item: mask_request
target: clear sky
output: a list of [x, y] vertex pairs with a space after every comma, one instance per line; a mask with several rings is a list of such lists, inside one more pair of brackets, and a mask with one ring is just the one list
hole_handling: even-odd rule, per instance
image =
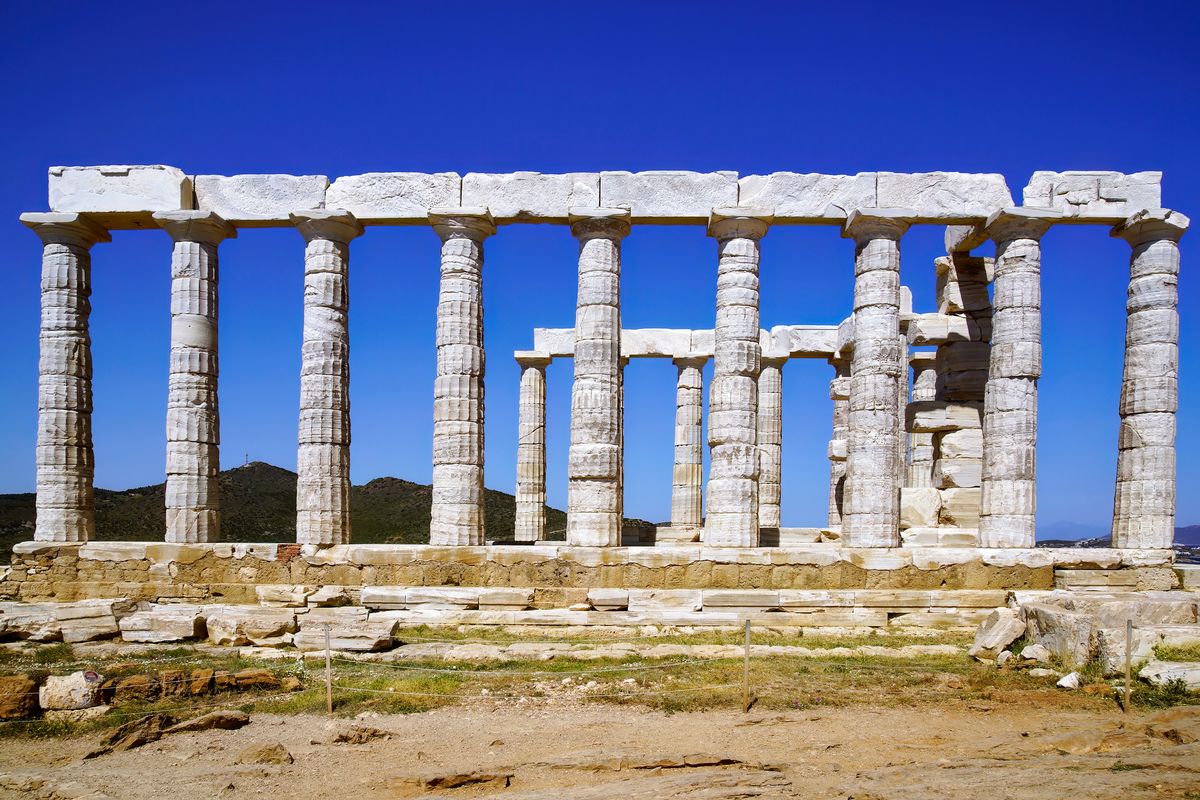
[[[274, 172], [336, 176], [371, 171], [570, 171], [667, 169], [826, 172], [949, 170], [1004, 173], [1016, 200], [1034, 169], [1163, 170], [1163, 203], [1200, 220], [1200, 7], [1193, 3], [727, 3], [332, 3], [119, 4], [7, 3], [0, 6], [0, 167], [0, 242], [5, 280], [0, 295], [0, 493], [33, 489], [40, 244], [16, 216], [45, 208], [47, 166], [162, 162], [194, 174]], [[1129, 247], [1102, 227], [1055, 228], [1044, 238], [1044, 373], [1040, 394], [1039, 519], [1047, 531], [1063, 520], [1107, 527], [1111, 515]], [[427, 483], [430, 473], [434, 327], [439, 251], [437, 237], [425, 228], [371, 228], [352, 248], [353, 479], [359, 483], [384, 474]], [[160, 482], [164, 469], [170, 240], [163, 232], [123, 232], [93, 250], [96, 485], [117, 489]], [[303, 240], [293, 230], [250, 230], [221, 246], [221, 396], [223, 466], [250, 458], [295, 468]], [[573, 326], [577, 246], [565, 226], [507, 226], [486, 242], [487, 486], [513, 491], [518, 372], [510, 353], [531, 346], [531, 328]], [[624, 244], [622, 297], [626, 327], [712, 327], [717, 250], [701, 227], [637, 227]], [[853, 247], [831, 227], [774, 229], [762, 243], [762, 324], [837, 323], [851, 310]], [[827, 491], [830, 366], [799, 360], [784, 369], [784, 525], [822, 525]], [[668, 361], [636, 361], [627, 369], [627, 514], [659, 521], [669, 518], [675, 371]], [[1200, 520], [1200, 232], [1183, 242], [1178, 523]], [[564, 508], [571, 366], [567, 360], [549, 368], [549, 497]], [[940, 227], [914, 228], [904, 239], [902, 274], [920, 310], [933, 310], [933, 259], [943, 249]]]

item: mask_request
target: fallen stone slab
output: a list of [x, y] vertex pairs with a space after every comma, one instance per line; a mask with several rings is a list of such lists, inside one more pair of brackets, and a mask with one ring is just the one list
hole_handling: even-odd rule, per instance
[[59, 604], [54, 607], [56, 619], [61, 629], [62, 641], [69, 643], [77, 643], [114, 638], [120, 635], [119, 620], [133, 611], [134, 605], [127, 599], [95, 599]]
[[192, 732], [217, 729], [224, 730], [232, 730], [240, 728], [250, 723], [251, 719], [249, 714], [235, 710], [217, 710], [173, 725], [165, 729], [163, 733], [168, 734]]
[[134, 612], [120, 619], [118, 623], [123, 641], [155, 643], [177, 642], [204, 638], [207, 634], [203, 607], [194, 605], [171, 604], [152, 606], [148, 609]]
[[85, 760], [114, 752], [120, 752], [136, 748], [160, 739], [165, 729], [170, 727], [174, 721], [170, 715], [162, 713], [154, 713], [131, 721], [115, 729], [101, 739], [99, 746], [85, 755]]
[[0, 639], [5, 640], [11, 639], [44, 642], [61, 640], [61, 626], [57, 618], [54, 604], [32, 604], [13, 602], [0, 602]]
[[1200, 662], [1168, 662], [1152, 660], [1141, 669], [1138, 674], [1141, 678], [1154, 685], [1163, 686], [1175, 681], [1181, 681], [1190, 690], [1200, 689]]
[[317, 587], [309, 585], [274, 584], [265, 584], [254, 587], [260, 605], [271, 607], [305, 607], [310, 596], [315, 593]]
[[388, 649], [394, 646], [393, 633], [397, 623], [392, 617], [369, 614], [366, 608], [355, 608], [314, 610], [298, 616], [299, 630], [293, 637], [293, 644], [299, 649], [306, 652], [325, 650], [325, 625], [329, 626], [329, 647], [334, 650], [356, 652], [367, 652]]
[[1010, 608], [999, 608], [990, 613], [979, 627], [972, 645], [968, 650], [968, 655], [982, 660], [993, 659], [1026, 631], [1026, 623]]
[[229, 646], [240, 646], [252, 644], [262, 646], [277, 646], [290, 643], [292, 635], [296, 630], [296, 614], [289, 609], [261, 608], [249, 606], [205, 606], [205, 614], [209, 641], [216, 645]]
[[1026, 635], [1029, 642], [1043, 645], [1058, 658], [1061, 663], [1069, 667], [1083, 666], [1095, 656], [1097, 642], [1092, 616], [1084, 612], [1066, 609], [1046, 604], [1035, 603], [1023, 607], [1026, 618]]

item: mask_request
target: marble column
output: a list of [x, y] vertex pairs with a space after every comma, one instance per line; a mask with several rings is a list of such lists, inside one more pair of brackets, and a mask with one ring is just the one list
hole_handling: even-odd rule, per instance
[[1190, 225], [1187, 216], [1163, 208], [1138, 212], [1114, 228], [1113, 235], [1124, 239], [1132, 246], [1122, 387], [1119, 406], [1120, 426], [1111, 544], [1119, 548], [1169, 548], [1173, 546], [1176, 492], [1176, 413], [1178, 405], [1178, 303], [1179, 241]]
[[517, 468], [515, 499], [514, 540], [524, 542], [540, 541], [546, 539], [546, 393], [545, 370], [551, 361], [549, 354], [534, 352], [521, 352], [515, 357], [521, 369], [519, 397]]
[[757, 437], [760, 460], [759, 489], [759, 528], [778, 529], [781, 525], [781, 467], [782, 445], [782, 370], [787, 359], [762, 357], [758, 384]]
[[844, 544], [853, 547], [890, 547], [899, 546], [899, 438], [902, 425], [899, 406], [900, 356], [900, 241], [912, 212], [901, 209], [872, 209], [852, 212], [846, 223], [844, 235], [854, 239], [856, 247], [854, 297], [854, 349], [852, 358], [849, 405], [849, 438], [843, 508]]
[[620, 242], [630, 231], [628, 209], [571, 209], [571, 231], [579, 242], [579, 268], [568, 475], [567, 543], [582, 546], [619, 546], [622, 533], [622, 507], [621, 486], [623, 466], [621, 410], [620, 295]]
[[849, 435], [849, 394], [850, 388], [849, 363], [843, 360], [829, 362], [836, 369], [836, 377], [830, 382], [829, 393], [833, 408], [832, 433], [828, 448], [828, 456], [830, 463], [829, 501], [827, 519], [827, 528], [840, 531], [843, 525], [844, 485]]
[[1010, 208], [992, 213], [986, 229], [996, 246], [993, 286], [993, 317], [988, 379], [985, 390], [983, 420], [983, 457], [981, 486], [980, 545], [984, 547], [1035, 547], [1037, 406], [1037, 386], [1041, 368], [1040, 239], [1051, 225], [1044, 210]]
[[711, 546], [755, 547], [759, 545], [759, 457], [757, 448], [758, 380], [761, 358], [759, 296], [760, 239], [767, 233], [772, 217], [768, 211], [735, 208], [712, 211], [707, 232], [717, 240], [719, 261], [717, 270], [716, 319], [714, 334], [714, 367], [709, 406], [710, 473], [707, 488], [704, 542]]
[[25, 213], [19, 218], [42, 240], [40, 351], [38, 393], [38, 426], [36, 444], [36, 519], [34, 540], [52, 542], [86, 542], [95, 535], [94, 458], [91, 428], [92, 401], [92, 363], [89, 332], [90, 296], [90, 249], [94, 243], [111, 240], [106, 230], [83, 215], [72, 213]]
[[699, 529], [703, 521], [703, 372], [707, 357], [683, 357], [673, 361], [678, 370], [677, 381], [671, 516], [671, 527]]
[[350, 495], [350, 459], [349, 344], [348, 320], [349, 300], [349, 242], [364, 232], [352, 214], [338, 210], [316, 210], [291, 214], [291, 219], [306, 242], [304, 270], [304, 308], [301, 362], [297, 465], [297, 501], [296, 542], [303, 544], [327, 545], [348, 544], [351, 540]]
[[171, 303], [171, 336], [167, 412], [166, 505], [166, 541], [180, 543], [214, 542], [220, 539], [219, 462], [220, 433], [218, 395], [218, 244], [237, 235], [235, 228], [213, 212], [201, 211], [155, 212], [154, 218], [173, 240]]
[[[909, 454], [906, 487], [928, 488], [933, 486], [934, 445], [934, 434], [909, 432], [908, 436]], [[915, 352], [909, 359], [912, 371], [912, 402], [931, 401], [937, 399], [937, 383], [936, 352]]]
[[486, 208], [431, 210], [429, 220], [442, 242], [436, 333], [437, 361], [434, 394], [433, 470], [430, 545], [483, 545], [485, 541], [484, 484], [484, 344], [482, 287], [483, 241], [497, 230]]

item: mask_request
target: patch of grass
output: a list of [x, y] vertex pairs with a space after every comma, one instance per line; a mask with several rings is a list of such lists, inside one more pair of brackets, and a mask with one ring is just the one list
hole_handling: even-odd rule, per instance
[[1200, 642], [1188, 645], [1178, 646], [1159, 645], [1155, 646], [1154, 651], [1155, 657], [1159, 660], [1163, 661], [1186, 662], [1195, 662], [1200, 661]]
[[1179, 705], [1186, 705], [1200, 703], [1200, 692], [1194, 692], [1189, 690], [1185, 681], [1181, 679], [1174, 679], [1161, 686], [1142, 683], [1132, 689], [1131, 694], [1132, 705], [1152, 709], [1167, 708]]

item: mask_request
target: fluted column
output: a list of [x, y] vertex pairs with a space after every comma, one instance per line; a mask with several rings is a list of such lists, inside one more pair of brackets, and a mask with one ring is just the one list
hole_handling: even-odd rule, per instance
[[34, 540], [54, 542], [86, 542], [95, 535], [94, 479], [94, 457], [91, 425], [92, 405], [92, 362], [89, 331], [90, 297], [90, 248], [94, 243], [110, 241], [107, 231], [84, 216], [73, 213], [25, 213], [19, 218], [43, 241], [38, 399], [38, 427], [36, 445], [36, 519]]
[[436, 337], [437, 361], [434, 395], [433, 467], [430, 545], [482, 545], [485, 541], [484, 485], [484, 344], [482, 282], [483, 240], [497, 230], [487, 209], [464, 209], [431, 210], [429, 218], [442, 243]]
[[781, 468], [782, 446], [782, 369], [787, 359], [763, 357], [761, 361], [761, 367], [758, 382], [757, 436], [760, 461], [759, 488], [759, 528], [778, 529], [781, 525]]
[[996, 243], [993, 289], [993, 315], [989, 370], [984, 402], [980, 545], [984, 547], [1033, 547], [1035, 543], [1037, 409], [1037, 386], [1041, 368], [1040, 239], [1050, 226], [1043, 211], [1012, 207], [994, 213], [987, 222], [987, 233]]
[[841, 530], [843, 523], [844, 484], [849, 435], [849, 400], [850, 382], [848, 361], [830, 361], [836, 372], [836, 377], [830, 381], [829, 394], [833, 406], [832, 423], [832, 433], [828, 448], [828, 456], [830, 464], [829, 498], [827, 520], [827, 528], [834, 530]]
[[849, 442], [843, 506], [844, 544], [853, 547], [891, 547], [899, 545], [899, 438], [902, 425], [899, 406], [900, 356], [900, 241], [912, 212], [901, 209], [876, 209], [852, 212], [845, 225], [844, 235], [854, 239], [856, 247], [854, 297], [854, 349], [852, 359], [849, 405]]
[[529, 542], [545, 540], [546, 512], [546, 397], [545, 368], [552, 361], [548, 353], [522, 352], [515, 357], [521, 369], [519, 393], [517, 468], [515, 500], [514, 540]]
[[219, 462], [220, 429], [218, 399], [218, 244], [226, 238], [236, 237], [236, 230], [216, 214], [204, 211], [155, 212], [154, 219], [173, 238], [171, 305], [171, 336], [167, 412], [166, 506], [166, 541], [182, 543], [214, 542], [220, 539]]
[[628, 209], [572, 209], [571, 232], [579, 240], [578, 289], [572, 395], [571, 434], [568, 463], [568, 499], [567, 542], [572, 545], [593, 546], [617, 546], [621, 543], [622, 525], [621, 485], [623, 468], [621, 409], [620, 298], [620, 242], [630, 231]]
[[[909, 455], [906, 486], [910, 487], [927, 488], [933, 486], [934, 445], [932, 433], [921, 433], [909, 432], [908, 436], [909, 444]], [[936, 353], [930, 352], [912, 353], [910, 360], [912, 372], [912, 402], [936, 400], [937, 396], [937, 382]]]
[[702, 525], [703, 505], [703, 407], [703, 369], [707, 357], [674, 358], [678, 372], [677, 381], [671, 516], [671, 528], [698, 528]]
[[332, 545], [351, 542], [350, 493], [350, 456], [349, 345], [348, 319], [349, 301], [349, 242], [364, 231], [352, 214], [338, 210], [319, 210], [294, 213], [290, 218], [306, 241], [304, 272], [304, 305], [297, 463], [297, 501], [296, 542], [303, 544]]
[[1178, 303], [1179, 241], [1190, 225], [1187, 216], [1163, 208], [1137, 212], [1113, 230], [1113, 235], [1123, 238], [1132, 246], [1123, 375], [1119, 408], [1120, 424], [1112, 533], [1112, 545], [1119, 548], [1169, 548], [1173, 546], [1176, 492], [1176, 413], [1178, 405]]
[[707, 489], [704, 542], [711, 546], [757, 546], [759, 542], [759, 460], [757, 445], [758, 379], [760, 367], [759, 278], [760, 242], [773, 218], [768, 212], [752, 209], [713, 210], [707, 232], [719, 242], [714, 340], [714, 372], [710, 391], [709, 420], [710, 471]]

